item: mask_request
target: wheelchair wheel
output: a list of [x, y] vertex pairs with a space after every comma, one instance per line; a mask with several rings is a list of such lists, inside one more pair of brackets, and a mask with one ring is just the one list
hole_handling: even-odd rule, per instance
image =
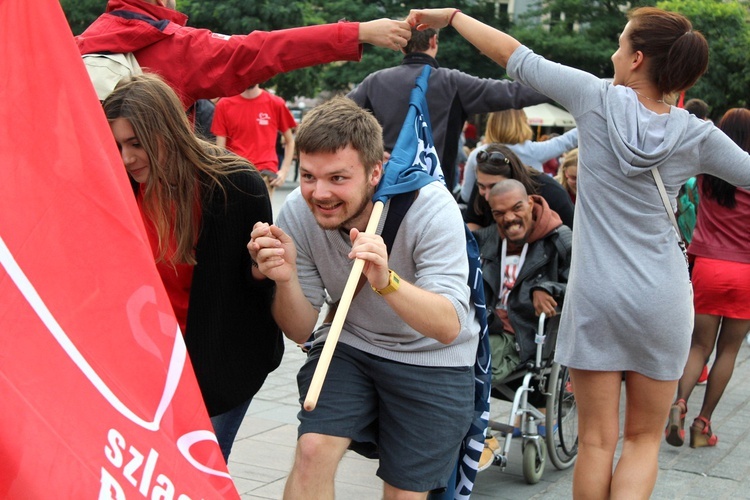
[[565, 367], [553, 362], [549, 378], [548, 387], [550, 395], [547, 399], [546, 426], [547, 431], [546, 438], [550, 459], [557, 469], [562, 470], [566, 469], [573, 465], [577, 457], [578, 435], [578, 422], [576, 401], [570, 383], [569, 370]]
[[535, 484], [539, 482], [542, 476], [544, 470], [546, 459], [546, 446], [544, 441], [540, 439], [536, 442], [540, 445], [537, 447], [534, 441], [527, 441], [523, 450], [523, 458], [522, 469], [525, 480], [529, 484]]

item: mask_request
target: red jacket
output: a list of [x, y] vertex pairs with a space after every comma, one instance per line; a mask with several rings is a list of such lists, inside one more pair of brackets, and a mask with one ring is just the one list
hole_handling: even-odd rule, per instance
[[198, 99], [237, 95], [253, 84], [261, 83], [279, 73], [340, 60], [360, 60], [362, 50], [358, 40], [359, 23], [341, 23], [266, 32], [255, 31], [247, 35], [228, 36], [186, 26], [187, 16], [174, 10], [137, 0], [109, 0], [106, 12], [75, 39], [81, 54], [101, 52], [124, 53], [133, 52], [140, 66], [146, 70], [159, 74], [176, 90], [187, 109]]

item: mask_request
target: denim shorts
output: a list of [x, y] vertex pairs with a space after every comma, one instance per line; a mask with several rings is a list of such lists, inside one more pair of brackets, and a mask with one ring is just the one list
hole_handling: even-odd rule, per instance
[[[310, 412], [301, 410], [298, 416], [300, 421], [299, 434], [316, 433], [353, 439], [351, 449], [371, 458], [378, 457], [380, 461], [377, 475], [388, 484], [403, 490], [421, 492], [445, 488], [457, 462], [460, 445], [471, 425], [474, 409], [474, 379], [472, 367], [430, 367], [404, 364], [366, 353], [345, 344], [338, 343], [315, 409]], [[310, 353], [297, 378], [302, 404], [306, 394], [322, 348], [320, 343]]]

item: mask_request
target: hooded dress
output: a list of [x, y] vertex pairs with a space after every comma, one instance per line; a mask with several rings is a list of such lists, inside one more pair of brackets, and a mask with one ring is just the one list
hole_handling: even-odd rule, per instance
[[515, 51], [509, 60], [507, 69], [510, 76], [559, 102], [575, 117], [579, 134], [578, 192], [570, 274], [557, 342], [556, 361], [568, 367], [599, 371], [634, 371], [657, 380], [675, 380], [680, 378], [687, 359], [693, 327], [692, 292], [687, 269], [676, 235], [650, 169], [658, 168], [673, 204], [679, 189], [689, 178], [701, 173], [709, 173], [741, 187], [750, 188], [750, 156], [711, 123], [700, 120], [681, 109], [672, 106], [668, 114], [657, 114], [641, 105], [634, 91], [628, 87], [614, 85], [585, 72], [548, 61], [522, 46]]

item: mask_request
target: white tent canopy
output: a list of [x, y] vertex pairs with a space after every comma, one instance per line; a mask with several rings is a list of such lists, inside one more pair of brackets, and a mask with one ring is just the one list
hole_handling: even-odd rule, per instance
[[575, 120], [571, 114], [564, 110], [551, 104], [545, 103], [523, 108], [528, 120], [528, 124], [532, 126], [546, 126], [571, 128], [576, 126]]

